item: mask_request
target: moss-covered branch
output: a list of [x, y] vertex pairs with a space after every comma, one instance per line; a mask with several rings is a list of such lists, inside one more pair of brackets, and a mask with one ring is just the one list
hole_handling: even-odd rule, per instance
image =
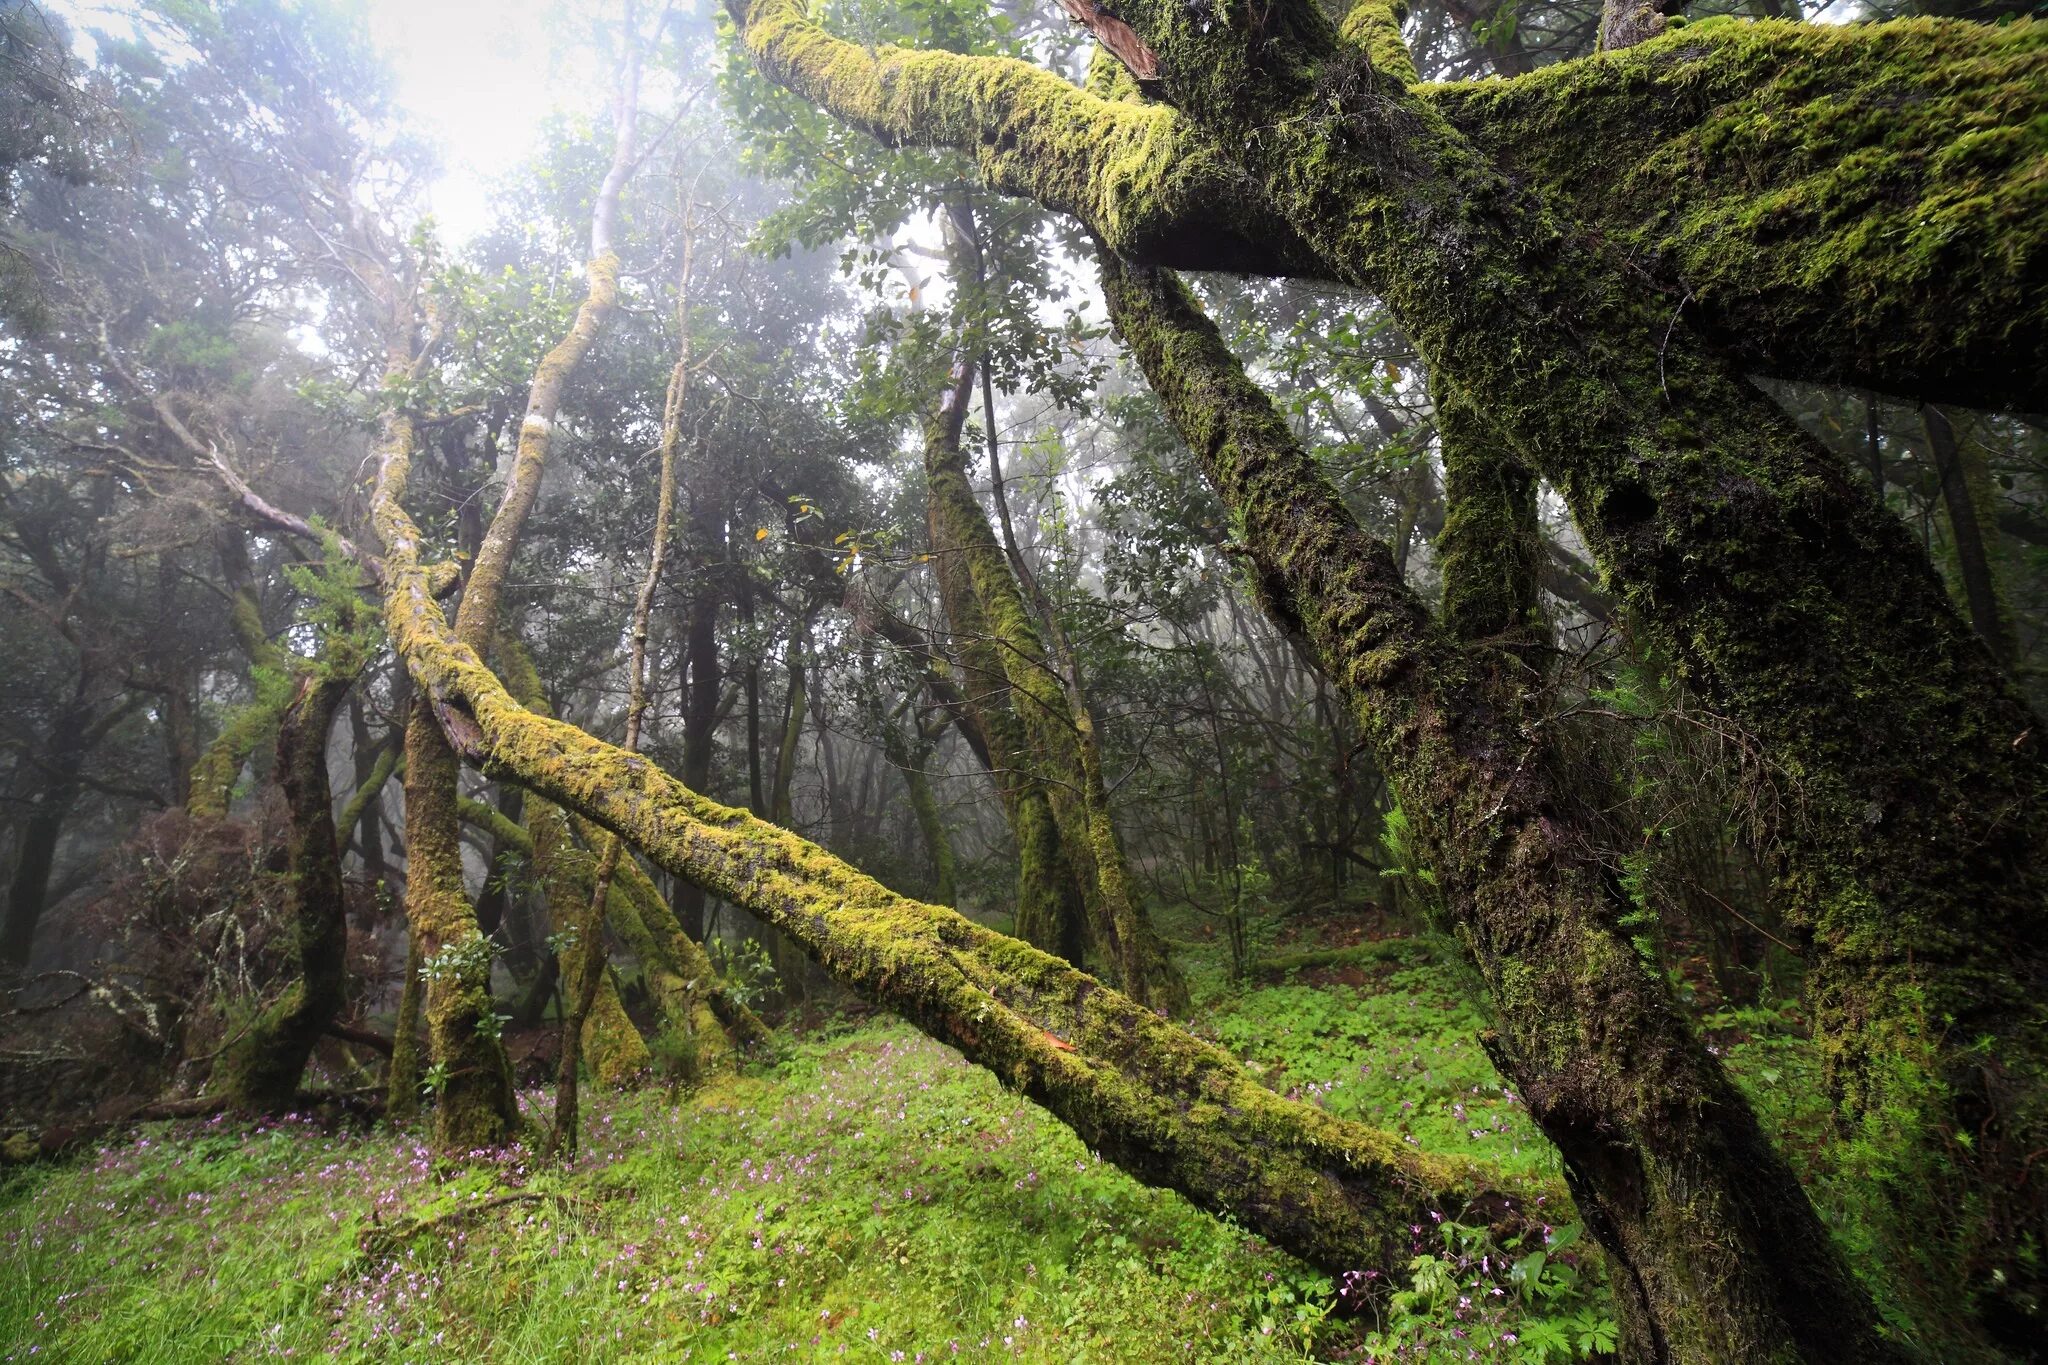
[[1787, 378], [1848, 384], [1928, 400], [2036, 412], [2048, 406], [2048, 255], [2048, 23], [1990, 26], [1945, 20], [1839, 25], [1723, 21], [1691, 25], [1621, 52], [1546, 67], [1527, 77], [1428, 88], [1425, 102], [1503, 169], [1542, 189], [1553, 204], [1607, 239], [1660, 282], [1665, 320], [1679, 313], [1749, 369]]
[[[1501, 80], [1415, 88], [1410, 108], [1430, 110], [1526, 182], [1569, 205], [1592, 233], [1621, 244], [1675, 307], [1753, 369], [1787, 378], [1849, 383], [1910, 397], [2037, 412], [2048, 405], [2048, 307], [2029, 283], [2045, 271], [2048, 28], [1917, 20], [1882, 25], [1698, 24], [1629, 49]], [[1227, 132], [1179, 109], [1101, 98], [1022, 62], [849, 44], [809, 20], [803, 0], [727, 0], [750, 52], [770, 76], [886, 142], [953, 148], [973, 157], [988, 185], [1074, 215], [1125, 258], [1177, 268], [1353, 279], [1340, 255], [1314, 240], [1269, 191], [1244, 179], [1244, 131]], [[1347, 34], [1396, 83], [1413, 78], [1396, 53], [1400, 32], [1383, 4], [1353, 9]], [[1155, 32], [1151, 39], [1174, 76], [1176, 41]], [[1187, 9], [1182, 29], [1207, 22]]]
[[771, 77], [885, 143], [951, 147], [972, 156], [989, 186], [1071, 213], [1125, 251], [1188, 268], [1316, 274], [1316, 263], [1235, 166], [1170, 110], [1099, 99], [1051, 73], [1018, 60], [867, 46], [839, 39], [809, 19], [805, 0], [727, 0], [748, 52]]
[[395, 644], [437, 714], [471, 760], [620, 834], [666, 868], [749, 910], [793, 940], [842, 983], [896, 1010], [1046, 1106], [1088, 1142], [1140, 1178], [1180, 1190], [1206, 1207], [1230, 1213], [1280, 1245], [1332, 1270], [1397, 1264], [1410, 1254], [1407, 1227], [1432, 1212], [1508, 1218], [1517, 1203], [1476, 1167], [1419, 1155], [1395, 1137], [1273, 1095], [1223, 1053], [1041, 951], [982, 928], [950, 911], [904, 899], [798, 836], [693, 793], [651, 763], [521, 707], [472, 651], [455, 640], [419, 570], [418, 534], [400, 501], [411, 461], [403, 445], [388, 450], [374, 504], [388, 569], [387, 621]]

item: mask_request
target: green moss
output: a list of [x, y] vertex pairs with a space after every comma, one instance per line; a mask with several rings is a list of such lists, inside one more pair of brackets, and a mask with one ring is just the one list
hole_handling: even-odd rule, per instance
[[1042, 862], [1053, 849], [1026, 796], [1041, 795], [1057, 829], [1057, 850], [1078, 893], [1088, 934], [1107, 959], [1121, 987], [1138, 1001], [1184, 1013], [1188, 993], [1166, 947], [1129, 891], [1124, 860], [1108, 807], [1091, 716], [1083, 696], [1062, 675], [1025, 600], [1024, 591], [972, 490], [960, 437], [975, 368], [965, 361], [955, 366], [945, 400], [925, 424], [925, 464], [931, 543], [940, 570], [942, 594], [954, 638], [968, 643], [962, 660], [974, 671], [1004, 683], [1003, 713], [986, 717], [992, 739], [1010, 754], [1004, 765], [1013, 769], [1011, 807], [1021, 866], [1020, 883], [1029, 894], [1020, 909], [1019, 926], [1064, 948], [1073, 929], [1041, 918], [1068, 905], [1043, 893]]
[[2048, 25], [1909, 20], [1879, 25], [1814, 26], [1771, 22], [1694, 25], [1599, 60], [1555, 64], [1523, 78], [1427, 88], [1427, 101], [1499, 165], [1543, 183], [1559, 207], [1602, 230], [1630, 258], [1661, 268], [1690, 320], [1765, 371], [2000, 407], [2040, 408], [2048, 369], [2048, 300], [2033, 283], [2048, 269]]
[[1359, 0], [1353, 4], [1340, 27], [1341, 38], [1364, 49], [1375, 70], [1408, 84], [1416, 83], [1419, 77], [1402, 34], [1402, 24], [1407, 16], [1407, 7], [1403, 0]]
[[417, 531], [400, 502], [409, 468], [410, 445], [388, 441], [373, 511], [386, 549], [386, 623], [399, 654], [467, 754], [487, 770], [596, 820], [672, 871], [744, 907], [797, 943], [841, 982], [896, 1010], [1050, 1109], [1087, 1141], [1143, 1180], [1179, 1189], [1206, 1207], [1229, 1211], [1273, 1241], [1333, 1270], [1383, 1262], [1406, 1252], [1406, 1225], [1434, 1212], [1513, 1210], [1520, 1201], [1474, 1166], [1419, 1156], [1393, 1137], [1273, 1096], [1224, 1054], [1049, 955], [976, 925], [949, 910], [906, 900], [796, 835], [693, 793], [649, 762], [519, 706], [471, 649], [454, 640], [419, 567]]

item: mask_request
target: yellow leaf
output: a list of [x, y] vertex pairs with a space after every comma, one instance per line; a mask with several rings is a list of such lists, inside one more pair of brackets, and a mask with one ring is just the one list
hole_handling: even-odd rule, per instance
[[769, 530], [765, 527], [757, 528], [756, 537], [757, 542], [764, 540], [769, 536]]

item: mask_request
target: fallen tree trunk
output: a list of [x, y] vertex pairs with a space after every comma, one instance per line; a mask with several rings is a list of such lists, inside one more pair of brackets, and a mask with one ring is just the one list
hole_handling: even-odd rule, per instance
[[1520, 1223], [1530, 1195], [1561, 1206], [1561, 1192], [1515, 1187], [1472, 1164], [1418, 1153], [1393, 1134], [1349, 1122], [1267, 1091], [1232, 1058], [1059, 960], [944, 909], [905, 899], [801, 837], [694, 793], [652, 763], [520, 706], [472, 649], [456, 641], [420, 570], [418, 532], [399, 502], [410, 467], [410, 445], [400, 440], [386, 445], [375, 505], [389, 570], [386, 615], [392, 638], [457, 750], [491, 776], [511, 780], [612, 830], [665, 868], [746, 909], [779, 930], [843, 984], [895, 1011], [1042, 1105], [1128, 1173], [1238, 1219], [1276, 1244], [1330, 1271], [1403, 1265], [1411, 1254], [1409, 1226], [1443, 1216]]

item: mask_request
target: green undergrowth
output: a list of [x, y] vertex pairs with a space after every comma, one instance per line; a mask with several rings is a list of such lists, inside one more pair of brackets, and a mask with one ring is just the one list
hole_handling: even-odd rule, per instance
[[294, 1358], [430, 1361], [823, 1359], [1298, 1360], [1328, 1297], [1321, 1277], [1169, 1193], [1146, 1189], [1095, 1158], [1066, 1130], [945, 1049], [892, 1021], [802, 1043], [774, 1070], [720, 1081], [678, 1104], [657, 1090], [599, 1100], [581, 1160], [568, 1172], [541, 1170], [516, 1146], [454, 1176], [435, 1171], [423, 1145], [382, 1132], [334, 1135], [308, 1122], [159, 1125], [71, 1165], [21, 1171], [0, 1195], [0, 1359], [147, 1361]]
[[[659, 1360], [1452, 1361], [1546, 1362], [1602, 1358], [1614, 1335], [1598, 1259], [1567, 1212], [1522, 1244], [1502, 1246], [1454, 1217], [1415, 1228], [1407, 1264], [1363, 1267], [1337, 1284], [1169, 1192], [1146, 1189], [1091, 1154], [1062, 1125], [905, 1024], [884, 1020], [832, 1027], [786, 1045], [782, 1060], [678, 1098], [659, 1090], [593, 1096], [583, 1156], [570, 1170], [542, 1167], [517, 1145], [457, 1172], [436, 1169], [417, 1135], [328, 1131], [311, 1122], [159, 1124], [71, 1162], [17, 1171], [0, 1191], [0, 1360], [107, 1361], [317, 1359], [432, 1361]], [[1270, 955], [1249, 984], [1197, 981], [1208, 1007], [1198, 1024], [1282, 1092], [1402, 1134], [1418, 1148], [1481, 1159], [1516, 1174], [1556, 1174], [1556, 1158], [1477, 1045], [1483, 1021], [1445, 947], [1413, 938]], [[1807, 1045], [1766, 1019], [1729, 1015], [1708, 1031], [1779, 1131], [1811, 1131]], [[551, 1102], [538, 1090], [521, 1099], [537, 1115]]]
[[1259, 1071], [1271, 1087], [1345, 1117], [1398, 1133], [1420, 1149], [1475, 1158], [1516, 1176], [1559, 1177], [1558, 1157], [1477, 1044], [1485, 1019], [1458, 988], [1460, 970], [1441, 962], [1428, 942], [1411, 938], [1299, 956], [1311, 975], [1343, 974], [1334, 980], [1292, 981], [1250, 988], [1219, 1003], [1204, 1030]]

